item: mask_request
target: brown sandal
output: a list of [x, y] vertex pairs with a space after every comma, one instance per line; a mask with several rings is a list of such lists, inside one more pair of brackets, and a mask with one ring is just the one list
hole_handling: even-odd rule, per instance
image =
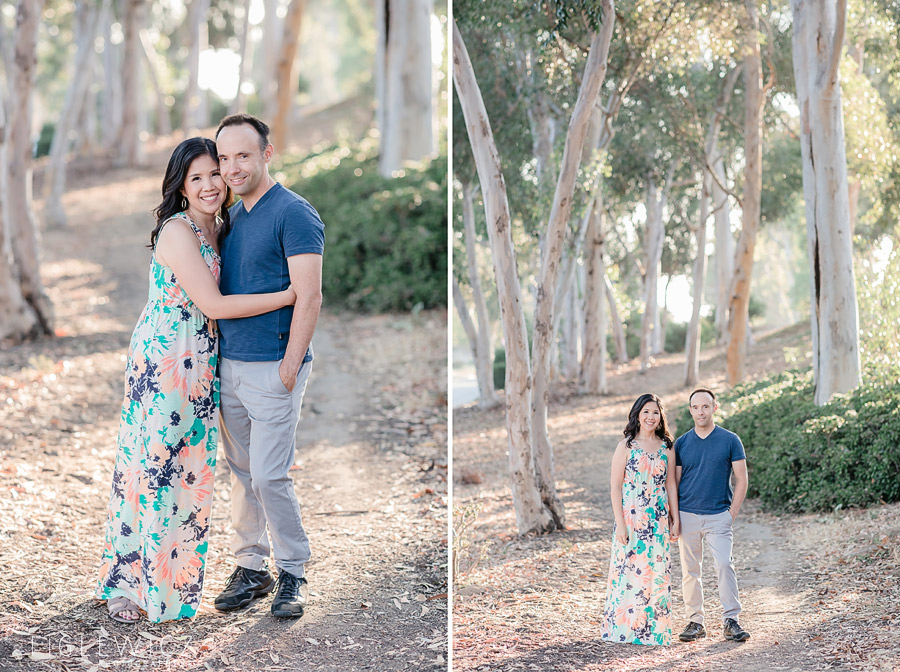
[[[136, 624], [141, 618], [140, 609], [136, 604], [126, 597], [122, 596], [118, 596], [107, 600], [107, 605], [109, 613], [109, 618], [117, 622], [127, 624]], [[139, 614], [133, 619], [122, 616], [122, 613], [130, 611]]]

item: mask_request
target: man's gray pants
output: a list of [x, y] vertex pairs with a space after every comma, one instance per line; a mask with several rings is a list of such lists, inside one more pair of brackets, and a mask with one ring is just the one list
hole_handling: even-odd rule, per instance
[[[225, 456], [232, 473], [232, 521], [234, 532], [231, 548], [239, 566], [255, 570], [261, 570], [273, 550], [277, 568], [299, 577], [304, 576], [304, 567], [310, 558], [309, 542], [302, 524], [300, 507], [295, 495], [289, 471], [294, 462], [296, 429], [304, 394], [312, 367], [312, 362], [305, 362], [300, 368], [293, 392], [288, 392], [279, 375], [280, 361], [246, 362], [222, 358], [220, 363], [222, 436]], [[267, 527], [273, 541], [270, 548]]]
[[678, 539], [682, 569], [682, 587], [687, 619], [692, 622], [704, 624], [703, 593], [701, 578], [701, 571], [703, 556], [702, 542], [705, 536], [712, 553], [718, 581], [718, 591], [723, 610], [723, 620], [731, 618], [736, 620], [741, 611], [741, 604], [738, 598], [738, 586], [732, 554], [733, 534], [733, 520], [730, 512], [727, 510], [718, 514], [708, 515], [680, 511], [681, 533]]

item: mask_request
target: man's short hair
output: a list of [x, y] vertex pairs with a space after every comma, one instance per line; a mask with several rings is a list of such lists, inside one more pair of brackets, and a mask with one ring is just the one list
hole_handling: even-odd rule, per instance
[[260, 138], [260, 150], [264, 151], [269, 144], [269, 136], [270, 130], [267, 124], [258, 118], [248, 114], [233, 114], [222, 119], [218, 127], [215, 135], [216, 139], [223, 128], [231, 126], [249, 125], [255, 129]]
[[716, 398], [714, 393], [712, 390], [705, 388], [697, 388], [693, 390], [689, 397], [689, 405], [691, 404], [692, 398], [695, 394], [701, 393], [705, 393], [709, 394], [712, 399], [714, 403]]

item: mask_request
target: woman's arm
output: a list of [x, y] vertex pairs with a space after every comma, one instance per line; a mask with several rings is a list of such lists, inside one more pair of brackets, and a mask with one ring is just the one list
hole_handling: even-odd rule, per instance
[[214, 278], [200, 252], [198, 239], [186, 221], [176, 219], [169, 222], [160, 233], [156, 247], [157, 260], [172, 269], [179, 284], [194, 304], [208, 317], [214, 319], [249, 317], [272, 311], [294, 303], [296, 296], [291, 289], [279, 292], [260, 294], [222, 295]]
[[680, 521], [678, 497], [678, 472], [680, 468], [674, 467], [675, 461], [675, 452], [673, 446], [666, 449], [667, 459], [667, 466], [666, 487], [669, 511], [670, 531], [670, 536], [673, 540], [677, 539], [680, 534]]
[[626, 441], [622, 440], [617, 446], [612, 461], [610, 479], [611, 502], [616, 524], [615, 535], [618, 542], [624, 545], [628, 540], [628, 532], [624, 517], [622, 496], [627, 455]]

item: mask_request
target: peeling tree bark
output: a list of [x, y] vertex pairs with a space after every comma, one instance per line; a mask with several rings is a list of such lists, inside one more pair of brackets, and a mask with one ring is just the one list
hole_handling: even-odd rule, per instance
[[504, 178], [490, 123], [466, 48], [455, 22], [453, 22], [453, 75], [481, 185], [496, 281], [500, 300], [506, 353], [506, 372], [505, 391], [510, 479], [518, 529], [521, 534], [532, 532], [544, 533], [554, 529], [555, 525], [550, 511], [542, 502], [536, 479], [532, 449], [531, 399], [532, 385], [528, 341], [515, 255], [510, 226], [511, 222]]
[[376, 85], [377, 107], [376, 119], [380, 133], [379, 173], [387, 178], [399, 169], [404, 160], [419, 160], [431, 155], [434, 151], [432, 96], [431, 31], [432, 0], [376, 0], [376, 19], [379, 25], [379, 42], [376, 54]]
[[34, 85], [37, 61], [36, 51], [39, 19], [42, 5], [35, 0], [18, 0], [14, 52], [9, 92], [13, 95], [10, 120], [8, 161], [0, 169], [8, 169], [7, 182], [9, 229], [12, 249], [22, 295], [36, 315], [42, 333], [52, 336], [55, 318], [52, 304], [45, 291], [40, 274], [38, 231], [33, 208], [32, 142], [31, 131]]
[[11, 231], [8, 204], [7, 173], [7, 135], [5, 87], [0, 87], [0, 341], [10, 339], [14, 342], [19, 342], [37, 334], [39, 324], [34, 312], [25, 300], [15, 268], [11, 239]]
[[811, 271], [811, 317], [815, 390], [814, 403], [824, 406], [835, 394], [848, 392], [858, 386], [861, 380], [858, 323], [858, 312], [853, 265], [850, 210], [841, 99], [839, 68], [846, 28], [846, 0], [830, 3], [791, 0], [793, 16], [793, 60], [798, 99], [801, 112], [801, 149], [809, 260]]

